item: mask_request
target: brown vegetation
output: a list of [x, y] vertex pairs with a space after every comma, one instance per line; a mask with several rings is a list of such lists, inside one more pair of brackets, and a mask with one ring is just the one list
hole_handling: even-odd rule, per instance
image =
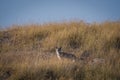
[[[76, 22], [72, 21], [74, 22], [64, 23], [52, 23], [41, 25], [32, 25], [16, 26], [12, 26], [12, 27], [0, 30], [0, 80], [6, 80], [4, 79], [13, 80], [120, 80], [120, 22], [106, 22], [99, 24], [97, 23], [89, 24], [82, 22]], [[105, 63], [104, 64], [96, 65], [83, 64], [78, 62], [73, 63], [68, 60], [60, 61], [57, 58], [55, 52], [55, 47], [58, 46], [62, 46], [64, 51], [73, 52], [73, 54], [77, 56], [78, 57], [85, 51], [86, 51], [90, 52], [92, 57], [95, 58], [101, 58], [105, 59]]]

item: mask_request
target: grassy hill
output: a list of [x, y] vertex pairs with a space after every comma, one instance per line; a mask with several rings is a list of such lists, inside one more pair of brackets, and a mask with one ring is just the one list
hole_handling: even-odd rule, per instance
[[[74, 22], [62, 23], [51, 23], [40, 25], [35, 24], [31, 25], [15, 25], [9, 28], [1, 29], [0, 32], [0, 80], [6, 80], [4, 79], [13, 80], [120, 80], [120, 22], [106, 22], [98, 24], [99, 23], [88, 24], [84, 22], [80, 22], [72, 21]], [[93, 58], [101, 58], [105, 59], [105, 64], [91, 66], [87, 64], [82, 64], [78, 62], [74, 63], [68, 60], [60, 61], [57, 58], [55, 52], [55, 48], [56, 46], [60, 47], [61, 46], [63, 50], [67, 52], [71, 52], [78, 57], [85, 51], [89, 52]]]

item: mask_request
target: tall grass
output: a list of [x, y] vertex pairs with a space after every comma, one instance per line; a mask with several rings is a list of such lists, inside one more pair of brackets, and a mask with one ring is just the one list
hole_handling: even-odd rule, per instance
[[[0, 80], [6, 80], [4, 79], [13, 80], [120, 80], [120, 22], [106, 22], [99, 24], [98, 23], [88, 24], [84, 22], [78, 22], [72, 21], [74, 22], [62, 23], [52, 23], [40, 25], [32, 24], [34, 25], [13, 26], [0, 31]], [[75, 63], [71, 62], [68, 60], [59, 61], [56, 56], [55, 51], [55, 47], [57, 46], [62, 47], [64, 51], [73, 52], [78, 58], [84, 51], [88, 51], [91, 53], [92, 57], [104, 58], [105, 60], [105, 64], [91, 66], [87, 64], [83, 64], [79, 62], [75, 62]]]

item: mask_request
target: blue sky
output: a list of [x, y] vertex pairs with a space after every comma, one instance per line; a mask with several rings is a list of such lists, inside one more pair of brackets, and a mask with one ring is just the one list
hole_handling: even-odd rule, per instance
[[54, 22], [74, 20], [83, 20], [87, 22], [102, 22], [108, 20], [113, 21], [120, 20], [120, 0], [0, 0], [0, 26], [5, 27], [10, 26], [14, 24], [28, 24], [39, 23]]

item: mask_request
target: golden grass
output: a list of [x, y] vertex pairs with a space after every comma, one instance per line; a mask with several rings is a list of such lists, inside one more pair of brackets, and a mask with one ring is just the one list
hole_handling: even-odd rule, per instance
[[[6, 80], [4, 79], [13, 80], [120, 80], [120, 27], [120, 23], [118, 22], [106, 22], [99, 24], [97, 23], [89, 24], [82, 22], [76, 22], [72, 21], [74, 22], [62, 23], [52, 23], [40, 25], [32, 25], [14, 26], [7, 28], [3, 30], [0, 30], [0, 80]], [[57, 46], [62, 46], [63, 50], [65, 51], [72, 52], [78, 57], [86, 50], [90, 52], [92, 56], [93, 57], [104, 58], [105, 60], [105, 64], [99, 65], [94, 65], [90, 66], [90, 65], [77, 62], [74, 63], [68, 60], [59, 61], [56, 56], [55, 51], [55, 47]]]

